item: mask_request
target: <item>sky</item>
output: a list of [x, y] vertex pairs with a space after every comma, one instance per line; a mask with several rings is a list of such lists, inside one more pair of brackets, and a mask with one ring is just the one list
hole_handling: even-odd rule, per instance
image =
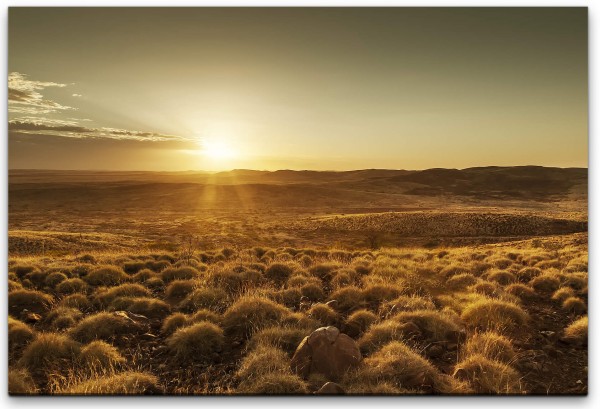
[[294, 169], [340, 170], [374, 168], [411, 169], [530, 165], [587, 167], [588, 133], [588, 46], [587, 8], [102, 8], [9, 8], [8, 97], [9, 169], [161, 170]]

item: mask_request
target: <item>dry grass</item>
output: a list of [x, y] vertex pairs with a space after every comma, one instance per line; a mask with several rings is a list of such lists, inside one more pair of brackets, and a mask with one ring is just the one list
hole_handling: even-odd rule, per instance
[[91, 374], [100, 373], [105, 373], [114, 372], [126, 363], [126, 361], [120, 353], [117, 348], [103, 341], [96, 340], [82, 347], [80, 357], [82, 364], [86, 370], [90, 371]]
[[130, 280], [129, 276], [121, 269], [117, 267], [113, 266], [107, 265], [98, 268], [92, 271], [82, 278], [90, 285], [97, 286], [113, 286], [121, 284]]
[[33, 379], [27, 370], [23, 368], [17, 369], [10, 369], [8, 372], [8, 393], [11, 395], [36, 395], [39, 391], [35, 384]]
[[495, 360], [507, 364], [511, 364], [515, 359], [516, 354], [513, 348], [511, 341], [505, 336], [492, 332], [486, 332], [482, 333], [475, 333], [466, 343], [463, 350], [463, 356], [468, 357], [474, 355], [481, 355], [491, 360]]
[[250, 338], [253, 333], [263, 328], [276, 324], [290, 313], [286, 308], [268, 299], [255, 296], [242, 296], [231, 307], [227, 309], [223, 316], [223, 324], [227, 334], [235, 337]]
[[138, 334], [141, 329], [140, 325], [123, 316], [107, 312], [102, 312], [88, 316], [82, 320], [68, 332], [72, 337], [80, 342], [87, 343], [97, 339], [103, 340], [109, 342], [116, 340], [120, 337], [130, 335]]
[[54, 302], [54, 297], [51, 296], [40, 291], [23, 289], [14, 291], [8, 294], [8, 308], [9, 314], [17, 317], [25, 310], [40, 314], [46, 313], [52, 306]]
[[588, 317], [584, 316], [571, 323], [564, 331], [564, 338], [569, 341], [572, 342], [584, 344], [587, 344], [588, 334]]
[[518, 327], [525, 325], [528, 321], [528, 315], [522, 308], [515, 304], [508, 302], [492, 299], [483, 299], [473, 303], [465, 308], [461, 316], [461, 318], [468, 327], [484, 330], [510, 331]]
[[159, 384], [157, 377], [149, 373], [131, 372], [118, 373], [120, 374], [96, 377], [55, 391], [57, 395], [137, 395], [162, 394], [162, 389]]
[[490, 394], [519, 394], [523, 393], [521, 382], [521, 378], [518, 372], [509, 366], [503, 363], [489, 359], [482, 355], [475, 354], [458, 363], [455, 370], [454, 377], [470, 382], [479, 393]]
[[191, 326], [177, 329], [165, 342], [176, 360], [183, 363], [188, 362], [208, 361], [214, 358], [214, 354], [218, 353], [222, 350], [225, 340], [222, 329], [218, 326], [212, 323], [204, 321], [196, 323]]
[[65, 335], [53, 333], [44, 333], [37, 336], [35, 340], [26, 347], [18, 364], [28, 368], [31, 372], [47, 374], [51, 372], [65, 372], [76, 365], [81, 349], [82, 345]]

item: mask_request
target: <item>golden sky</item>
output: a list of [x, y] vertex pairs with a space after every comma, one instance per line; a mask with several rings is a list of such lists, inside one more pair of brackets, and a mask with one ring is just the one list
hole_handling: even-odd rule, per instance
[[493, 165], [587, 166], [587, 115], [588, 105], [587, 8], [312, 8], [140, 8], [10, 8], [9, 13], [9, 168], [147, 170], [301, 169], [336, 170], [372, 168], [422, 169], [435, 167], [458, 168]]

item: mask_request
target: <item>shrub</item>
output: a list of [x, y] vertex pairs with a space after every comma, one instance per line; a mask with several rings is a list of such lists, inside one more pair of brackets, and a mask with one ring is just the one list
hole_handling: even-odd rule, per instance
[[489, 359], [509, 364], [515, 360], [515, 352], [509, 339], [503, 336], [493, 332], [485, 332], [483, 333], [475, 333], [467, 342], [463, 351], [465, 357], [478, 354], [483, 356]]
[[127, 274], [132, 275], [136, 274], [137, 273], [145, 267], [147, 265], [143, 262], [139, 261], [131, 261], [129, 262], [123, 263], [123, 269]]
[[344, 330], [345, 333], [352, 337], [356, 337], [364, 332], [374, 323], [379, 319], [374, 313], [364, 309], [356, 311], [349, 316], [345, 323]]
[[63, 373], [74, 366], [79, 356], [81, 345], [77, 342], [65, 335], [52, 333], [44, 333], [37, 336], [37, 338], [26, 347], [19, 362], [19, 364], [27, 367], [30, 371], [46, 373], [56, 371]]
[[170, 335], [176, 331], [176, 330], [185, 326], [188, 324], [188, 317], [184, 314], [178, 312], [171, 315], [165, 319], [161, 327], [161, 333], [166, 335]]
[[507, 285], [512, 283], [516, 281], [516, 276], [513, 274], [507, 271], [497, 271], [490, 273], [487, 277], [488, 281], [496, 282], [501, 285]]
[[23, 264], [18, 264], [20, 265], [15, 265], [12, 270], [16, 274], [19, 279], [23, 279], [26, 275], [36, 271], [39, 271], [38, 267], [37, 267], [33, 265]]
[[312, 305], [308, 312], [308, 317], [312, 318], [320, 322], [324, 326], [337, 325], [340, 319], [339, 314], [335, 311], [328, 305], [320, 303]]
[[125, 359], [121, 355], [115, 347], [103, 341], [97, 340], [82, 347], [80, 358], [83, 364], [84, 368], [92, 373], [105, 373], [116, 370], [125, 363]]
[[9, 355], [15, 355], [19, 351], [20, 351], [29, 343], [35, 338], [35, 332], [26, 324], [9, 316], [8, 319], [8, 339]]
[[192, 280], [175, 280], [170, 283], [167, 287], [165, 293], [165, 297], [170, 300], [180, 300], [184, 298], [191, 293], [194, 289], [196, 282]]
[[178, 306], [179, 309], [186, 312], [192, 312], [201, 309], [205, 309], [205, 308], [220, 312], [224, 310], [228, 303], [228, 296], [226, 292], [220, 288], [210, 287], [204, 288], [197, 288], [182, 301]]
[[113, 287], [108, 289], [102, 292], [100, 292], [96, 295], [95, 300], [96, 303], [103, 308], [109, 305], [116, 299], [122, 297], [150, 297], [152, 294], [147, 288], [139, 284], [128, 283]]
[[145, 281], [144, 284], [146, 287], [152, 290], [160, 290], [164, 287], [165, 283], [163, 281], [160, 277], [152, 277]]
[[587, 288], [588, 282], [588, 273], [582, 272], [577, 273], [573, 273], [567, 274], [564, 278], [564, 284], [577, 291], [580, 291]]
[[38, 393], [38, 390], [36, 386], [34, 381], [27, 370], [23, 368], [16, 369], [9, 369], [8, 374], [8, 389], [9, 395], [33, 395]]
[[75, 293], [68, 296], [64, 298], [60, 301], [59, 305], [63, 307], [77, 308], [81, 311], [86, 311], [92, 309], [92, 304], [85, 295], [79, 293]]
[[121, 269], [114, 266], [104, 266], [96, 269], [87, 274], [84, 279], [88, 284], [96, 286], [113, 286], [118, 285], [125, 282], [129, 280], [129, 276], [122, 271]]
[[408, 339], [412, 334], [407, 331], [407, 327], [403, 324], [393, 320], [389, 320], [376, 324], [372, 325], [368, 330], [358, 341], [359, 348], [363, 354], [369, 354], [377, 350], [382, 346], [390, 342]]
[[83, 293], [87, 292], [88, 286], [86, 282], [79, 278], [69, 278], [59, 283], [55, 288], [58, 293], [62, 294], [66, 294]]
[[252, 382], [242, 382], [239, 386], [237, 392], [244, 394], [255, 395], [304, 395], [308, 392], [306, 383], [302, 379], [295, 375], [291, 374], [276, 374], [270, 373]]
[[576, 314], [582, 314], [587, 311], [587, 307], [585, 302], [581, 299], [577, 297], [570, 297], [565, 299], [562, 304], [562, 308], [567, 311]]
[[341, 312], [348, 312], [359, 309], [363, 306], [364, 299], [363, 292], [358, 287], [350, 286], [345, 288], [339, 289], [330, 295], [330, 300], [336, 300], [337, 302], [336, 309]]
[[166, 341], [167, 346], [174, 355], [175, 359], [181, 362], [202, 361], [206, 361], [212, 359], [212, 354], [220, 352], [224, 344], [224, 339], [223, 330], [218, 326], [212, 323], [206, 322], [199, 322], [188, 327], [177, 329]]
[[402, 293], [402, 289], [400, 287], [388, 284], [387, 285], [379, 284], [380, 285], [374, 284], [376, 285], [370, 285], [363, 290], [363, 296], [366, 303], [370, 305], [374, 308], [377, 308], [382, 302], [389, 301], [398, 297]]
[[214, 312], [207, 309], [203, 309], [196, 311], [193, 315], [188, 318], [189, 322], [193, 322], [206, 321], [211, 322], [216, 324], [220, 324], [222, 317], [218, 314]]
[[588, 316], [585, 316], [578, 319], [569, 325], [565, 330], [565, 334], [564, 336], [565, 340], [576, 343], [587, 344], [588, 334]]
[[134, 282], [136, 282], [143, 283], [152, 278], [156, 278], [156, 273], [153, 271], [149, 269], [143, 269], [139, 271], [132, 277], [132, 278]]
[[461, 318], [467, 325], [473, 328], [478, 328], [484, 330], [496, 330], [501, 331], [505, 329], [509, 331], [519, 326], [525, 325], [528, 320], [527, 314], [517, 305], [504, 301], [488, 299], [484, 299], [475, 302], [467, 306], [463, 311]]
[[284, 283], [291, 275], [293, 271], [293, 268], [286, 264], [280, 263], [273, 263], [266, 269], [265, 273], [265, 277], [270, 280], [276, 284], [280, 285]]
[[168, 304], [161, 300], [155, 298], [143, 297], [119, 297], [110, 304], [110, 309], [114, 311], [122, 310], [141, 315], [153, 319], [162, 319], [170, 314], [170, 308]]
[[536, 291], [544, 293], [548, 293], [556, 291], [559, 287], [560, 283], [559, 279], [552, 275], [544, 274], [534, 278], [530, 282], [530, 284]]
[[402, 311], [427, 310], [435, 310], [436, 308], [434, 304], [431, 300], [417, 296], [401, 296], [380, 306], [382, 315], [389, 315], [398, 313]]
[[315, 283], [307, 283], [301, 287], [301, 294], [308, 299], [313, 302], [317, 302], [322, 300], [326, 297], [320, 285]]
[[256, 331], [279, 322], [284, 317], [290, 314], [288, 309], [270, 300], [255, 296], [243, 296], [236, 301], [232, 306], [228, 308], [223, 317], [223, 324], [227, 333], [235, 337], [243, 337], [248, 338]]
[[505, 292], [511, 295], [517, 296], [523, 300], [530, 300], [536, 297], [536, 292], [529, 286], [524, 284], [516, 283], [510, 285], [505, 288]]
[[189, 280], [194, 279], [200, 276], [200, 272], [196, 269], [192, 267], [170, 267], [163, 270], [161, 274], [162, 280], [166, 283], [176, 280]]
[[519, 280], [526, 283], [530, 281], [534, 278], [542, 274], [542, 270], [536, 267], [525, 267], [517, 272], [517, 276]]
[[398, 313], [393, 319], [400, 323], [411, 323], [416, 325], [422, 332], [426, 336], [431, 340], [438, 341], [442, 341], [451, 340], [456, 341], [461, 333], [461, 328], [452, 317], [438, 311], [430, 310], [417, 310], [415, 311], [409, 311]]
[[9, 314], [17, 317], [22, 311], [26, 309], [29, 311], [40, 314], [46, 313], [51, 307], [54, 301], [53, 297], [42, 292], [33, 290], [23, 290], [25, 289], [13, 291], [8, 294]]
[[51, 329], [56, 330], [62, 330], [67, 329], [71, 327], [77, 323], [81, 318], [83, 314], [79, 309], [68, 307], [59, 306], [50, 311], [46, 317], [45, 316], [44, 322], [49, 325]]
[[464, 273], [456, 275], [450, 277], [447, 281], [447, 286], [453, 289], [460, 289], [465, 288], [476, 283], [477, 279], [472, 274], [468, 273]]
[[501, 290], [498, 284], [485, 281], [482, 281], [468, 288], [476, 293], [492, 297], [496, 297], [500, 294]]
[[282, 349], [290, 355], [293, 354], [305, 336], [309, 335], [310, 331], [298, 328], [270, 327], [262, 330], [253, 335], [250, 346], [254, 349], [260, 346], [268, 346]]
[[58, 390], [56, 394], [61, 395], [136, 395], [161, 394], [162, 390], [158, 383], [158, 379], [152, 374], [137, 372], [125, 372], [117, 374], [93, 378], [71, 386]]
[[100, 312], [100, 313], [88, 316], [82, 320], [75, 326], [69, 332], [72, 337], [80, 342], [87, 343], [97, 339], [105, 340], [109, 342], [123, 336], [138, 333], [141, 329], [139, 324], [122, 315], [106, 312]]
[[21, 283], [10, 279], [8, 281], [8, 291], [11, 292], [22, 289], [23, 287]]
[[54, 272], [45, 277], [44, 284], [49, 287], [53, 288], [59, 284], [60, 283], [68, 279], [68, 278], [64, 273], [60, 272]]
[[234, 294], [240, 291], [244, 283], [242, 280], [242, 275], [232, 271], [220, 270], [222, 271], [216, 271], [211, 273], [207, 282], [209, 286], [222, 289], [229, 294]]
[[516, 371], [509, 366], [503, 363], [491, 360], [482, 355], [477, 354], [470, 356], [456, 365], [454, 376], [457, 378], [469, 381], [475, 388], [476, 392], [488, 394], [514, 394], [521, 393], [520, 376]]
[[569, 287], [561, 287], [553, 293], [552, 297], [552, 301], [553, 300], [563, 303], [562, 302], [571, 297], [575, 297], [575, 293], [573, 289]]
[[256, 348], [247, 354], [242, 361], [240, 367], [236, 373], [236, 377], [241, 380], [252, 383], [253, 381], [261, 378], [268, 374], [282, 374], [291, 373], [289, 362], [289, 358], [284, 351], [273, 346], [258, 344]]

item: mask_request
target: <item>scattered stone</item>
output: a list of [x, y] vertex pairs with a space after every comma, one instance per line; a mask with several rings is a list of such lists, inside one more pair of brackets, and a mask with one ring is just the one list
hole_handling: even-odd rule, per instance
[[310, 374], [320, 374], [333, 381], [340, 379], [349, 369], [358, 365], [362, 358], [360, 351], [355, 341], [347, 335], [341, 333], [336, 327], [331, 326], [327, 327], [321, 327], [302, 340], [295, 352], [290, 364], [292, 370], [300, 376], [307, 379]]
[[321, 395], [338, 395], [345, 394], [345, 392], [343, 388], [338, 384], [333, 382], [326, 382], [316, 393], [316, 394]]

